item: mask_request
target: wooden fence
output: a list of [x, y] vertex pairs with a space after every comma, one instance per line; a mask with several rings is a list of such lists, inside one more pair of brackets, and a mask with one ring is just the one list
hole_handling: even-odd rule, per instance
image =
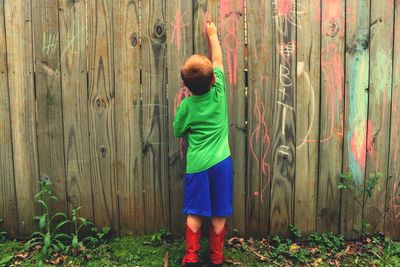
[[[32, 218], [41, 211], [33, 201], [40, 177], [49, 177], [54, 183], [54, 191], [60, 201], [51, 205], [52, 212], [62, 211], [70, 214], [73, 207], [82, 206], [81, 214], [100, 226], [110, 226], [121, 234], [141, 234], [167, 227], [175, 233], [182, 233], [184, 218], [181, 214], [183, 191], [185, 140], [174, 138], [172, 124], [176, 107], [189, 92], [181, 85], [179, 71], [184, 59], [194, 53], [211, 54], [204, 30], [207, 19], [217, 22], [223, 52], [229, 102], [230, 141], [235, 171], [234, 196], [234, 213], [229, 225], [247, 236], [288, 235], [288, 224], [294, 224], [304, 233], [331, 231], [344, 234], [348, 238], [357, 237], [352, 227], [360, 227], [363, 218], [397, 240], [400, 236], [400, 46], [400, 0], [79, 0], [1, 0], [0, 9], [0, 217], [5, 219], [3, 227], [14, 237], [28, 237], [36, 226]], [[357, 186], [362, 188], [368, 174], [378, 170], [384, 175], [363, 211], [348, 192], [338, 190], [339, 173], [352, 171]]]

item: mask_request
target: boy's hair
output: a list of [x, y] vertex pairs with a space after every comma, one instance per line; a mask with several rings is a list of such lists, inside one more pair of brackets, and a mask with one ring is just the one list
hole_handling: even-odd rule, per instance
[[211, 61], [206, 57], [202, 55], [195, 54], [188, 58], [185, 63], [181, 69], [181, 77], [184, 83], [188, 88], [194, 95], [201, 95], [207, 93], [210, 89], [214, 79], [213, 67]]

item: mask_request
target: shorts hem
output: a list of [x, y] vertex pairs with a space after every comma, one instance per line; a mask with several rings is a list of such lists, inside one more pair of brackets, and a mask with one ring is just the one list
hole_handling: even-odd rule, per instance
[[188, 215], [195, 215], [207, 217], [211, 217], [211, 213], [206, 213], [208, 212], [201, 211], [194, 209], [183, 209], [182, 212], [183, 214]]

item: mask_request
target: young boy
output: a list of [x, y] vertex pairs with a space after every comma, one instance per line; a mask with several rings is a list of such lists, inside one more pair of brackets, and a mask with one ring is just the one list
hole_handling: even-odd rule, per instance
[[232, 214], [233, 173], [228, 140], [228, 120], [225, 81], [223, 70], [222, 53], [214, 23], [208, 22], [206, 30], [212, 50], [212, 62], [207, 58], [201, 55], [194, 55], [187, 59], [181, 70], [181, 75], [183, 82], [192, 93], [192, 96], [183, 100], [177, 109], [173, 125], [176, 137], [188, 136], [189, 143], [187, 155], [187, 159], [183, 213], [187, 215], [185, 234], [186, 238], [186, 252], [182, 262], [183, 266], [199, 266], [198, 252], [200, 247], [202, 216], [211, 217], [211, 224], [209, 230], [209, 255], [212, 266], [222, 266], [223, 260], [222, 250], [226, 228], [226, 218]]

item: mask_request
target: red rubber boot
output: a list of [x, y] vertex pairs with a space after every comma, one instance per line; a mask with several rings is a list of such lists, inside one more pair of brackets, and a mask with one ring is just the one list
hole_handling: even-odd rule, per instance
[[227, 227], [226, 223], [223, 229], [218, 235], [214, 232], [214, 228], [210, 224], [209, 231], [209, 254], [211, 265], [212, 266], [222, 266], [222, 264], [224, 260], [223, 252], [222, 251], [224, 244], [224, 238], [227, 228]]
[[192, 231], [188, 225], [186, 225], [185, 228], [186, 248], [186, 252], [184, 257], [182, 261], [182, 265], [187, 267], [192, 266], [200, 266], [198, 255], [198, 252], [200, 248], [201, 231], [200, 227], [196, 233]]

